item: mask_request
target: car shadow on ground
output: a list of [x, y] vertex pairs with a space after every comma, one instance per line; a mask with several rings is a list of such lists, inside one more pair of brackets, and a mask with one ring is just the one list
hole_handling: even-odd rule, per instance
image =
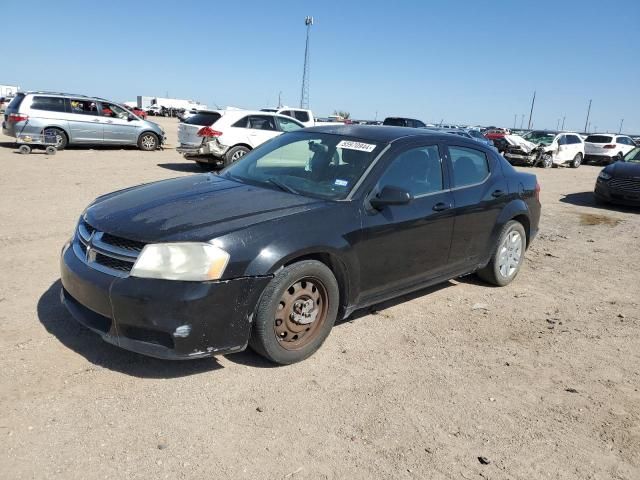
[[76, 322], [61, 303], [60, 298], [61, 281], [57, 279], [40, 298], [37, 305], [38, 318], [47, 331], [54, 336], [64, 345], [82, 356], [95, 365], [132, 376], [144, 378], [158, 378], [169, 379], [207, 372], [223, 368], [215, 358], [210, 358], [182, 361], [166, 361], [144, 356], [118, 348], [102, 340], [100, 336]]
[[563, 196], [560, 200], [560, 202], [580, 206], [590, 207], [610, 211], [614, 211], [622, 213], [640, 213], [640, 207], [635, 207], [606, 203], [597, 203], [594, 196], [593, 192], [578, 192], [576, 193], [571, 193]]
[[203, 173], [207, 172], [200, 167], [194, 162], [185, 162], [181, 163], [160, 163], [156, 165], [160, 167], [169, 170], [181, 172], [196, 173]]

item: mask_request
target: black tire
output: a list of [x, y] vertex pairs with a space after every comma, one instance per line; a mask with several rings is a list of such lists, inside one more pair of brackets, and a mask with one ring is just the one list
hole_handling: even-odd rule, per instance
[[27, 145], [21, 145], [18, 150], [19, 150], [19, 153], [24, 155], [32, 153], [31, 152], [31, 148]]
[[51, 146], [47, 146], [45, 150], [47, 155], [54, 155], [58, 152], [57, 151], [56, 147]]
[[152, 151], [156, 150], [159, 146], [159, 141], [158, 137], [155, 133], [149, 132], [145, 132], [140, 135], [138, 142], [138, 149], [145, 151]]
[[225, 157], [225, 166], [231, 165], [233, 163], [238, 160], [243, 156], [251, 150], [244, 146], [239, 145], [231, 148], [226, 152]]
[[67, 147], [68, 143], [68, 138], [66, 134], [63, 130], [56, 128], [45, 128], [42, 132], [43, 135], [55, 135], [57, 142], [55, 146], [57, 150], [63, 150]]
[[[277, 364], [286, 365], [301, 361], [307, 358], [317, 351], [329, 334], [337, 317], [339, 302], [339, 289], [335, 277], [329, 268], [321, 262], [313, 260], [304, 260], [288, 266], [280, 270], [266, 287], [262, 294], [255, 312], [253, 329], [249, 344], [255, 352]], [[298, 340], [297, 335], [289, 338], [301, 343], [300, 347], [296, 348], [296, 342], [286, 342], [284, 337], [277, 335], [276, 330], [283, 324], [283, 319], [277, 319], [278, 312], [284, 309], [286, 293], [290, 294], [296, 285], [303, 284], [307, 282], [319, 290], [323, 288], [326, 298], [322, 303], [321, 318], [316, 317], [314, 321], [309, 324], [310, 333], [300, 332], [302, 339]], [[284, 319], [287, 323], [291, 323], [288, 319]], [[301, 290], [295, 290], [297, 295]], [[316, 304], [311, 302], [315, 309]], [[319, 322], [316, 326], [313, 322]]]
[[570, 164], [571, 168], [578, 168], [582, 163], [582, 155], [581, 153], [577, 153], [574, 158], [571, 162]]
[[[517, 221], [511, 220], [505, 224], [500, 234], [489, 263], [483, 268], [476, 273], [483, 280], [489, 283], [499, 286], [505, 286], [512, 282], [518, 273], [524, 260], [524, 256], [526, 248], [526, 235], [523, 225]], [[520, 236], [521, 242], [520, 249], [520, 255], [514, 271], [505, 275], [500, 268], [500, 263], [501, 251], [506, 239], [513, 232], [517, 232]]]
[[624, 159], [624, 155], [623, 152], [619, 152], [617, 156], [616, 157], [615, 161], [620, 161]]

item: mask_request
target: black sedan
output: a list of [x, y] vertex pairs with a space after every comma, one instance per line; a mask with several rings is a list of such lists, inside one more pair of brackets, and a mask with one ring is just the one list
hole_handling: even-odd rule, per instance
[[61, 258], [62, 300], [76, 319], [114, 344], [140, 353], [167, 359], [188, 359], [244, 350], [248, 346], [274, 362], [288, 364], [307, 358], [320, 347], [336, 321], [347, 317], [355, 310], [428, 286], [474, 272], [490, 283], [506, 286], [518, 274], [526, 249], [537, 233], [540, 212], [539, 186], [534, 175], [516, 172], [495, 150], [465, 138], [403, 127], [327, 126], [286, 133], [262, 145], [219, 173], [196, 175], [133, 187], [99, 197], [83, 211], [73, 238], [63, 247]]
[[623, 159], [607, 166], [600, 172], [596, 181], [594, 193], [596, 200], [601, 203], [615, 203], [633, 206], [640, 206], [640, 147], [637, 147], [626, 154]]

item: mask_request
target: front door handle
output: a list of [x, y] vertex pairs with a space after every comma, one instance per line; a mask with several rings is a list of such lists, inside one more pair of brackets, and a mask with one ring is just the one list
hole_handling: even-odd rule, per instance
[[494, 190], [496, 191], [492, 192], [492, 196], [495, 198], [498, 198], [506, 194], [505, 193], [505, 192], [501, 190]]
[[100, 120], [98, 119], [94, 119], [91, 121], [95, 122], [100, 123]]
[[432, 207], [433, 211], [440, 212], [438, 211], [443, 211], [451, 208], [452, 207], [450, 203], [440, 202], [439, 202]]

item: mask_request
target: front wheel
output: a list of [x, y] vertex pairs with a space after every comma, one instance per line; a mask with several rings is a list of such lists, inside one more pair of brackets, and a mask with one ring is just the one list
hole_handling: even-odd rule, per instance
[[302, 361], [317, 351], [329, 334], [336, 320], [339, 302], [339, 291], [337, 282], [331, 270], [321, 262], [313, 260], [304, 260], [281, 269], [266, 287], [261, 297], [256, 310], [253, 330], [250, 340], [250, 345], [252, 349], [272, 362], [284, 365]]
[[576, 154], [570, 165], [571, 165], [572, 168], [577, 168], [581, 165], [582, 161], [582, 155], [583, 154], [580, 153]]
[[524, 228], [518, 221], [511, 220], [504, 226], [498, 239], [497, 245], [489, 262], [485, 267], [477, 272], [478, 276], [483, 280], [498, 286], [506, 286], [516, 277], [520, 269], [524, 259], [524, 254], [526, 247], [526, 236]]
[[146, 132], [139, 136], [138, 145], [139, 149], [145, 151], [152, 151], [157, 149], [159, 144], [158, 136], [150, 132]]
[[553, 159], [551, 154], [544, 154], [541, 160], [543, 168], [551, 168], [553, 165]]

